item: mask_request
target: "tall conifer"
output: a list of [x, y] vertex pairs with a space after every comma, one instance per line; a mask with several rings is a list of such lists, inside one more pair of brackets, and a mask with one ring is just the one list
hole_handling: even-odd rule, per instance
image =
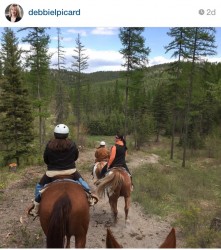
[[75, 41], [76, 41], [76, 46], [74, 50], [74, 54], [73, 57], [74, 61], [72, 65], [73, 68], [76, 73], [76, 102], [75, 106], [77, 121], [77, 142], [79, 142], [80, 136], [81, 113], [81, 109], [82, 97], [81, 88], [83, 76], [83, 71], [87, 69], [88, 67], [88, 61], [89, 57], [85, 54], [85, 46], [82, 44], [81, 39], [79, 33], [78, 35]]
[[28, 30], [28, 35], [21, 40], [30, 44], [30, 50], [26, 52], [28, 53], [26, 60], [27, 67], [30, 68], [30, 72], [32, 76], [33, 90], [33, 95], [35, 99], [34, 103], [38, 111], [37, 115], [39, 119], [39, 149], [41, 150], [42, 146], [44, 143], [45, 133], [46, 135], [45, 126], [45, 119], [47, 116], [47, 109], [46, 102], [48, 101], [48, 97], [49, 91], [47, 91], [48, 87], [48, 78], [47, 78], [49, 71], [50, 56], [48, 52], [50, 39], [49, 35], [45, 32], [47, 28], [39, 27], [35, 27], [31, 28], [23, 28], [19, 31]]
[[13, 31], [9, 28], [5, 28], [2, 38], [1, 47], [2, 45], [0, 56], [3, 64], [2, 68], [3, 72], [3, 82], [1, 86], [1, 97], [0, 110], [1, 114], [0, 131], [0, 137], [2, 142], [4, 146], [4, 158], [6, 162], [16, 160], [18, 165], [22, 156], [26, 155], [31, 152], [31, 144], [33, 140], [33, 123], [32, 110], [28, 96], [27, 90], [23, 88], [22, 83], [22, 79], [21, 75], [22, 71], [20, 66], [21, 64], [20, 58], [21, 56], [21, 52], [18, 47], [18, 40], [15, 35]]
[[131, 78], [131, 74], [136, 70], [138, 70], [142, 69], [146, 67], [148, 62], [148, 57], [150, 50], [148, 47], [145, 47], [145, 40], [143, 36], [141, 35], [144, 30], [144, 28], [134, 27], [123, 27], [125, 28], [120, 28], [120, 32], [119, 36], [123, 47], [119, 52], [123, 55], [124, 63], [122, 66], [125, 67], [126, 71], [126, 77], [125, 98], [125, 103], [124, 108], [125, 116], [124, 133], [126, 137], [128, 130], [128, 109], [129, 87], [129, 82]]

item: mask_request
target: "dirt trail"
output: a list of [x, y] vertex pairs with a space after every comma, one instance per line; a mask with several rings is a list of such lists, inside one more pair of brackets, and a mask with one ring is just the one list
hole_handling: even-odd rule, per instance
[[[86, 248], [105, 248], [106, 228], [110, 227], [115, 237], [124, 248], [158, 248], [163, 241], [171, 228], [170, 220], [162, 220], [158, 217], [145, 215], [142, 211], [141, 207], [136, 203], [132, 202], [129, 214], [129, 223], [125, 227], [124, 216], [124, 203], [123, 199], [119, 199], [119, 219], [118, 224], [114, 227], [109, 204], [107, 198], [101, 200], [95, 206], [90, 208], [91, 219], [87, 236]], [[0, 202], [0, 215], [1, 219], [0, 228], [0, 235], [1, 239], [0, 246], [2, 248], [45, 248], [45, 238], [42, 232], [38, 218], [34, 221], [25, 215], [25, 210], [33, 197], [33, 192], [36, 179], [39, 179], [44, 171], [45, 167], [30, 167], [19, 182], [14, 183], [6, 190], [4, 190], [3, 198]], [[128, 165], [131, 171], [135, 168], [146, 162], [155, 163], [159, 160], [157, 155], [145, 155], [128, 155]], [[79, 171], [81, 166], [87, 164], [90, 166], [94, 158], [94, 151], [90, 150], [84, 150], [80, 155], [77, 164]], [[92, 188], [93, 186], [93, 181], [90, 176], [90, 170], [87, 174], [81, 173]], [[74, 238], [70, 246], [74, 247]]]

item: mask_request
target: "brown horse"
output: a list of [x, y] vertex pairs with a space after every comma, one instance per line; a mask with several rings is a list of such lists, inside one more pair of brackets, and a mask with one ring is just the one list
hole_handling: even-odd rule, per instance
[[[173, 227], [163, 243], [161, 244], [159, 248], [176, 248], [176, 237], [175, 230]], [[106, 248], [123, 248], [122, 245], [119, 244], [113, 235], [110, 229], [108, 227], [107, 229], [106, 244]]]
[[124, 212], [125, 210], [125, 222], [127, 223], [128, 219], [128, 215], [131, 199], [131, 179], [127, 172], [122, 168], [113, 168], [104, 178], [98, 181], [97, 192], [100, 197], [104, 196], [106, 189], [109, 200], [109, 203], [114, 216], [114, 221], [116, 224], [117, 220], [118, 211], [117, 206], [118, 198], [120, 197], [124, 197], [125, 203]]
[[47, 239], [47, 248], [64, 248], [66, 237], [66, 248], [70, 248], [70, 240], [71, 236], [75, 236], [75, 248], [84, 248], [86, 244], [86, 237], [88, 229], [89, 223], [89, 206], [87, 198], [84, 190], [81, 185], [68, 181], [58, 181], [50, 184], [42, 194], [41, 199], [39, 210], [40, 222]]

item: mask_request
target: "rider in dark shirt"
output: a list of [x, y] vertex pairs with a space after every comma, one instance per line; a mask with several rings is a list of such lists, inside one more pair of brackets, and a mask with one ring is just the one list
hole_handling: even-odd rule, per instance
[[38, 210], [41, 197], [39, 191], [47, 184], [53, 181], [53, 177], [61, 175], [65, 175], [71, 176], [72, 179], [78, 182], [82, 185], [84, 189], [89, 195], [90, 200], [92, 201], [91, 205], [95, 204], [98, 200], [97, 196], [91, 193], [90, 187], [80, 174], [76, 169], [75, 161], [78, 159], [79, 153], [78, 149], [75, 143], [68, 139], [69, 129], [66, 125], [60, 124], [55, 127], [54, 132], [54, 138], [47, 143], [44, 153], [43, 157], [44, 161], [47, 165], [47, 171], [36, 185], [34, 206], [30, 208], [28, 213], [35, 216], [38, 214]]
[[101, 176], [104, 176], [106, 172], [110, 169], [114, 167], [122, 167], [126, 169], [130, 176], [132, 176], [129, 170], [125, 160], [127, 152], [126, 141], [125, 141], [123, 136], [121, 135], [116, 135], [115, 138], [115, 144], [111, 149], [110, 158], [106, 166], [102, 169], [101, 174]]

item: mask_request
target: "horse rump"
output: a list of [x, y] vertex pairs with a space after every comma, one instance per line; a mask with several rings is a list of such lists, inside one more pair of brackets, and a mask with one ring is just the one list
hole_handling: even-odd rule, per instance
[[112, 170], [103, 178], [98, 181], [97, 190], [96, 190], [99, 197], [101, 197], [105, 195], [105, 190], [107, 189], [110, 196], [117, 188], [120, 189], [122, 184], [124, 180], [123, 174], [122, 176], [121, 174], [121, 170], [114, 170], [116, 169]]

